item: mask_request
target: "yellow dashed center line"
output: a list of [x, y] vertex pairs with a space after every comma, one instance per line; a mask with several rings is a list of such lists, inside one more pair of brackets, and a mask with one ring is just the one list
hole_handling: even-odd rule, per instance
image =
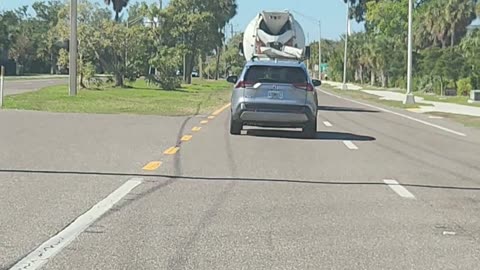
[[[229, 103], [212, 113], [212, 115], [208, 116], [208, 119], [213, 119], [232, 104]], [[171, 147], [164, 151], [164, 154], [168, 155], [172, 155], [176, 154], [179, 150], [179, 147]], [[159, 164], [154, 162], [151, 162], [145, 166], [144, 169], [147, 170], [154, 170], [160, 166], [161, 162]], [[192, 135], [184, 135], [181, 139], [181, 141], [185, 142], [190, 140], [192, 139]], [[192, 130], [193, 132], [197, 132], [201, 130], [201, 127], [193, 127]], [[206, 120], [202, 120], [199, 124], [206, 124], [210, 121]], [[150, 169], [153, 168], [155, 169]]]
[[177, 153], [179, 149], [179, 147], [172, 147], [168, 148], [168, 149], [164, 151], [164, 154], [169, 155], [173, 155]]
[[143, 170], [152, 171], [153, 171], [159, 168], [162, 164], [162, 162], [158, 161], [154, 161], [150, 162], [143, 167]]
[[217, 116], [218, 115], [231, 105], [229, 102], [228, 104], [227, 104], [221, 108], [212, 113], [213, 116]]
[[192, 139], [192, 135], [184, 135], [181, 139], [181, 141], [185, 142], [191, 140]]

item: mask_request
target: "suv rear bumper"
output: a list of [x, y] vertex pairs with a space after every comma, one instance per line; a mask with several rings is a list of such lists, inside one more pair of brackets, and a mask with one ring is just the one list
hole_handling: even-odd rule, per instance
[[253, 112], [245, 111], [240, 115], [240, 119], [245, 122], [268, 122], [277, 123], [275, 122], [284, 123], [303, 123], [308, 122], [308, 118], [305, 114], [295, 113], [270, 112]]
[[272, 127], [302, 127], [316, 118], [316, 111], [313, 112], [308, 106], [290, 105], [264, 104], [246, 103], [240, 103], [235, 110], [232, 111], [232, 117], [234, 120], [241, 121], [243, 124], [248, 125]]

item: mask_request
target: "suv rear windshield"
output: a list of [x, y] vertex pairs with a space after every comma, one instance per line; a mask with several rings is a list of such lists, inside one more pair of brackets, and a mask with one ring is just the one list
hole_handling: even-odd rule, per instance
[[245, 81], [255, 83], [259, 82], [268, 83], [279, 83], [298, 84], [307, 82], [307, 76], [304, 70], [300, 68], [296, 67], [267, 66], [251, 66], [247, 71], [245, 77]]

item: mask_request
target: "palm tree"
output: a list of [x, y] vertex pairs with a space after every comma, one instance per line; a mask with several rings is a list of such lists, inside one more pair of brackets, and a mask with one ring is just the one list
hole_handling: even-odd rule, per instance
[[129, 1], [130, 0], [104, 0], [105, 4], [108, 5], [112, 4], [114, 12], [115, 12], [115, 21], [119, 22], [119, 14], [127, 5]]
[[361, 45], [360, 46], [360, 55], [358, 60], [359, 66], [359, 74], [362, 85], [364, 82], [364, 78], [365, 72], [369, 65], [370, 61], [370, 57], [368, 47], [368, 39], [367, 34], [363, 33], [362, 32], [362, 36], [360, 38]]
[[466, 33], [466, 27], [472, 22], [475, 17], [475, 9], [473, 1], [469, 0], [449, 0], [447, 5], [445, 8], [446, 16], [445, 16], [448, 21], [449, 26], [450, 41], [450, 45], [454, 46], [458, 34], [462, 35]]
[[417, 28], [416, 36], [421, 38], [419, 42], [431, 42], [432, 47], [437, 46], [439, 42], [444, 49], [448, 45], [453, 46], [458, 41], [459, 37], [464, 35], [466, 32], [466, 27], [472, 22], [475, 17], [474, 8], [474, 2], [471, 0], [439, 0], [435, 1], [431, 1], [426, 3], [423, 10], [420, 10], [419, 26]]
[[448, 30], [449, 23], [445, 15], [445, 2], [448, 0], [444, 0], [440, 1], [434, 1], [430, 7], [431, 7], [429, 11], [432, 13], [432, 18], [435, 18], [435, 22], [432, 28], [432, 33], [435, 37], [435, 39], [441, 43], [441, 47], [444, 48], [447, 46]]
[[480, 61], [478, 57], [480, 54], [480, 30], [476, 29], [478, 30], [474, 30], [461, 41], [460, 46], [462, 52], [470, 67], [471, 73], [471, 77], [474, 83], [474, 87], [478, 87], [480, 83]]
[[211, 2], [212, 6], [209, 8], [214, 11], [214, 15], [216, 20], [216, 26], [218, 31], [218, 35], [221, 37], [219, 41], [220, 41], [215, 49], [217, 57], [215, 77], [216, 81], [219, 76], [219, 71], [220, 61], [222, 50], [222, 46], [225, 42], [226, 34], [224, 31], [225, 25], [237, 14], [237, 10], [238, 4], [237, 6], [236, 0], [216, 0]]
[[368, 41], [366, 38], [366, 33], [360, 32], [361, 33], [356, 33], [351, 36], [349, 41], [350, 47], [349, 45], [348, 61], [347, 61], [349, 69], [354, 70], [355, 81], [360, 81], [362, 85], [364, 82], [364, 74], [365, 68], [368, 64], [368, 56], [366, 52], [366, 45]]
[[424, 48], [434, 47], [437, 43], [436, 36], [432, 34], [434, 26], [436, 22], [436, 18], [433, 15], [430, 9], [430, 5], [423, 5], [417, 9], [418, 15], [417, 19], [414, 22], [414, 40], [417, 47]]

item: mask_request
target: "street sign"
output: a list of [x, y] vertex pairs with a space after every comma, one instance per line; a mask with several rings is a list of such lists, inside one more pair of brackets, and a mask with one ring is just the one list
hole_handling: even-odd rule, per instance
[[321, 70], [322, 72], [326, 72], [328, 69], [328, 64], [324, 63], [322, 64], [321, 65]]
[[[324, 63], [322, 64], [321, 65], [321, 69], [322, 73], [327, 71], [328, 69], [328, 64]], [[318, 72], [319, 70], [318, 64], [314, 66], [314, 70]]]

